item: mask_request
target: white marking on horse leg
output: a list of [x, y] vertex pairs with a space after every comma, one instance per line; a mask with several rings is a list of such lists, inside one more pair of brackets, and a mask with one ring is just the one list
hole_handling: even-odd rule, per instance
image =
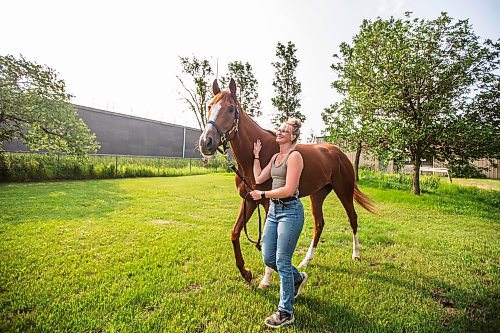
[[361, 258], [359, 254], [359, 247], [360, 249], [359, 243], [359, 239], [358, 234], [353, 235], [353, 250], [352, 259], [355, 260], [361, 260]]
[[259, 285], [260, 290], [261, 289], [265, 289], [269, 287], [271, 278], [274, 271], [272, 268], [266, 266], [264, 276]]
[[316, 247], [314, 247], [314, 238], [311, 242], [310, 246], [306, 255], [306, 256], [298, 266], [299, 268], [304, 267], [306, 267], [308, 264], [313, 258], [316, 251]]

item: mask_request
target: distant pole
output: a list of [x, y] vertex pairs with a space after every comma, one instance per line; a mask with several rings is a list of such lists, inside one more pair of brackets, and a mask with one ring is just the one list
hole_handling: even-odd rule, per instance
[[186, 138], [186, 127], [183, 127], [183, 145], [182, 154], [182, 158], [185, 158], [185, 154]]

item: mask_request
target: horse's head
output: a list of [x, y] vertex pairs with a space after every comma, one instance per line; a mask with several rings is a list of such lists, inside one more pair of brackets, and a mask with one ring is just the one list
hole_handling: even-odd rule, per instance
[[215, 154], [217, 147], [235, 138], [238, 129], [239, 113], [237, 104], [236, 93], [236, 83], [232, 78], [229, 85], [230, 91], [221, 91], [215, 79], [212, 86], [214, 97], [208, 106], [208, 120], [199, 140], [199, 145], [201, 153], [205, 156], [210, 156]]

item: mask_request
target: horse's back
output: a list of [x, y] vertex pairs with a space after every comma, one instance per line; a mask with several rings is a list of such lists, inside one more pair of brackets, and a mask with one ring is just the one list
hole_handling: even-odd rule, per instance
[[315, 192], [328, 185], [332, 185], [334, 180], [342, 171], [346, 171], [354, 177], [352, 164], [346, 155], [336, 146], [329, 144], [299, 144], [295, 149], [301, 153], [304, 161], [304, 165], [299, 186], [300, 196], [307, 196]]

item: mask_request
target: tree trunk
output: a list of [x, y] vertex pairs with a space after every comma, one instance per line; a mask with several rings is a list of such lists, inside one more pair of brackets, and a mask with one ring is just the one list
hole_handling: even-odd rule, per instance
[[362, 146], [361, 141], [358, 145], [355, 157], [354, 165], [355, 173], [355, 177], [357, 183], [359, 180], [359, 164], [362, 148]]
[[413, 155], [412, 153], [413, 172], [412, 187], [412, 193], [416, 195], [420, 195], [421, 194], [420, 185], [420, 174], [421, 158], [419, 154], [418, 153], [414, 153]]

